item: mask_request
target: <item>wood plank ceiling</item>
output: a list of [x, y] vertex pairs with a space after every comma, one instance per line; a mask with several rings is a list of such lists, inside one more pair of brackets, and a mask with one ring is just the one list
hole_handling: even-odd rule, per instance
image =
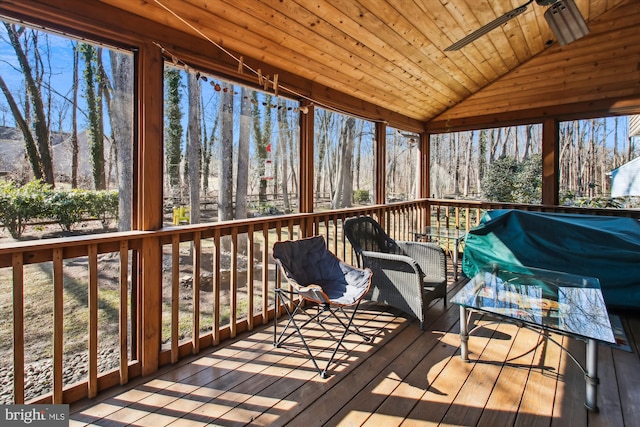
[[[102, 2], [185, 32], [210, 39], [235, 55], [243, 56], [248, 64], [253, 59], [416, 120], [425, 121], [431, 120], [557, 43], [543, 16], [546, 7], [533, 2], [523, 14], [458, 51], [443, 51], [450, 45], [476, 29], [527, 1], [525, 0], [189, 0], [101, 0]], [[627, 0], [575, 0], [588, 24]]]

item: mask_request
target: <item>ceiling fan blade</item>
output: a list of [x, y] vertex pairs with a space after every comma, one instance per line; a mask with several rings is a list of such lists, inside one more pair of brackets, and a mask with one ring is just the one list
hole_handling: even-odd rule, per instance
[[512, 10], [499, 17], [485, 25], [463, 38], [443, 50], [448, 51], [453, 51], [458, 50], [463, 47], [479, 38], [510, 20], [525, 12], [528, 5], [532, 3], [534, 0], [527, 1], [527, 3]]

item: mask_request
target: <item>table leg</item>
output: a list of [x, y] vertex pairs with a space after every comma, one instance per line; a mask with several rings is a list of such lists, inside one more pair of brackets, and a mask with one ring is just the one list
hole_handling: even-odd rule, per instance
[[468, 354], [468, 339], [469, 337], [468, 332], [467, 315], [467, 311], [464, 306], [460, 306], [460, 329], [461, 351], [461, 358], [465, 361], [469, 361]]
[[597, 374], [597, 342], [593, 339], [588, 339], [586, 346], [586, 368], [585, 372], [586, 392], [585, 406], [589, 411], [598, 412], [597, 401], [597, 388], [599, 381]]
[[454, 239], [454, 252], [452, 258], [453, 262], [454, 274], [454, 281], [457, 281], [458, 275], [458, 259], [459, 247], [460, 239]]

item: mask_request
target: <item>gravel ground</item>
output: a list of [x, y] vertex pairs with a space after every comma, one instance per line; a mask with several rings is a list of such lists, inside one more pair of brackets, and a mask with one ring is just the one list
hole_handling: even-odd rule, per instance
[[[32, 363], [25, 365], [25, 400], [26, 402], [50, 392], [52, 387], [53, 380], [52, 359], [47, 359], [42, 361]], [[88, 367], [88, 352], [67, 356], [63, 359], [63, 382], [65, 386], [87, 379]], [[0, 368], [0, 404], [9, 404], [13, 403], [13, 367], [5, 367]], [[119, 357], [117, 349], [112, 348], [99, 351], [98, 356], [98, 372], [104, 372], [115, 368], [119, 366]]]

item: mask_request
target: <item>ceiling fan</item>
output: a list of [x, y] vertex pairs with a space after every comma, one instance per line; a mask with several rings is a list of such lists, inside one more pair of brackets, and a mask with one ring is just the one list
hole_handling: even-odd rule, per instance
[[514, 9], [499, 17], [478, 29], [445, 49], [445, 51], [453, 51], [458, 50], [512, 19], [525, 12], [530, 4], [534, 2], [540, 6], [549, 6], [544, 15], [551, 30], [558, 40], [561, 45], [565, 45], [584, 36], [590, 32], [583, 17], [575, 4], [574, 0], [528, 0], [526, 3]]

